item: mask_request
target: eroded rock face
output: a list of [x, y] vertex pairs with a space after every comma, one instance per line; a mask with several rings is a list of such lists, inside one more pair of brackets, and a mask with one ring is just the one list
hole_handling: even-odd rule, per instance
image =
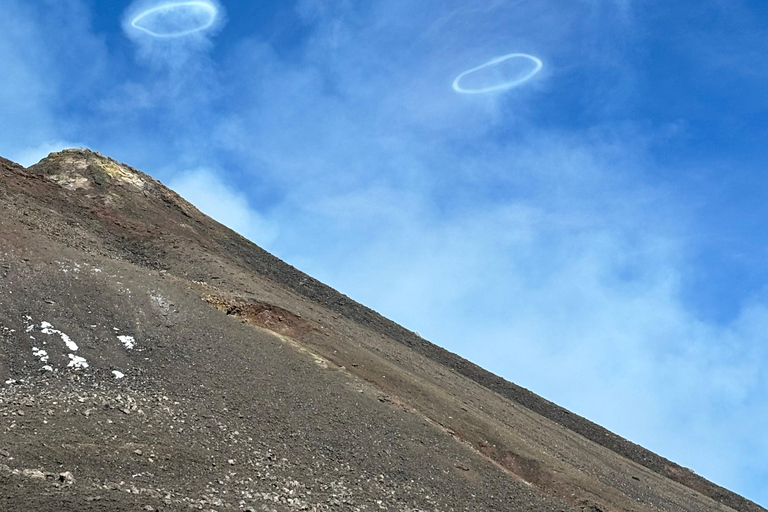
[[241, 298], [205, 295], [204, 300], [225, 314], [246, 323], [267, 329], [276, 333], [296, 338], [307, 334], [313, 331], [317, 332], [320, 328], [290, 311], [274, 305], [261, 302], [254, 302]]
[[40, 162], [29, 168], [30, 171], [44, 175], [48, 179], [69, 190], [87, 189], [112, 183], [132, 187], [138, 190], [144, 190], [149, 182], [153, 179], [137, 170], [98, 153], [88, 150], [70, 149], [51, 154]]
[[172, 206], [187, 217], [205, 217], [194, 206], [150, 176], [132, 167], [88, 149], [67, 149], [50, 155], [26, 170], [31, 174], [41, 176], [68, 191], [78, 193], [95, 200], [109, 207], [118, 209], [127, 208], [133, 217], [139, 217], [148, 204], [162, 202], [165, 207]]

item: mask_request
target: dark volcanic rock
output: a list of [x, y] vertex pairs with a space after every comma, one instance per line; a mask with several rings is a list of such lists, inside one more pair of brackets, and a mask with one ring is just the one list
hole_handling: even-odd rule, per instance
[[28, 170], [0, 158], [0, 511], [199, 510], [598, 511], [764, 511], [760, 507], [434, 345], [288, 265], [208, 217], [148, 175], [88, 150], [71, 150], [53, 154]]

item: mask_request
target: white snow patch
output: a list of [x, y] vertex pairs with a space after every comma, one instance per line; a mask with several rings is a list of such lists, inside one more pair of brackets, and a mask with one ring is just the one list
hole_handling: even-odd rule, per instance
[[68, 349], [72, 351], [76, 351], [79, 349], [78, 348], [77, 344], [72, 341], [67, 335], [63, 333], [59, 333], [62, 339], [65, 343]]
[[35, 326], [33, 325], [29, 325], [28, 327], [27, 325], [26, 332], [28, 333], [34, 330]]
[[38, 358], [42, 363], [48, 362], [49, 358], [47, 351], [36, 348], [38, 347], [33, 347], [33, 355]]
[[58, 334], [69, 350], [74, 351], [78, 351], [78, 346], [69, 336], [62, 332], [53, 328], [53, 325], [45, 321], [40, 324], [41, 331], [42, 333], [51, 335], [52, 334]]
[[54, 368], [53, 367], [49, 365], [46, 365], [42, 367], [42, 371], [43, 370], [50, 372], [53, 372], [54, 370]]
[[113, 370], [112, 372], [116, 380], [117, 379], [121, 379], [125, 377], [125, 375], [121, 372], [117, 370]]
[[82, 357], [78, 356], [74, 354], [69, 354], [68, 356], [71, 361], [69, 362], [68, 367], [79, 369], [84, 369], [90, 367], [86, 359]]
[[136, 343], [134, 337], [130, 336], [123, 335], [119, 336], [118, 337], [118, 338], [125, 348], [129, 350], [134, 348]]

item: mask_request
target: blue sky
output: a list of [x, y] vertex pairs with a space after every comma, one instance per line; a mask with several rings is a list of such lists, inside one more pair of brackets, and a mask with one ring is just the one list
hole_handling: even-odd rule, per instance
[[[157, 1], [3, 0], [0, 14], [0, 154], [27, 165], [62, 147], [87, 146], [146, 171], [182, 193], [202, 209], [289, 262], [434, 341], [766, 506], [768, 501], [768, 285], [767, 246], [768, 76], [768, 6], [758, 1], [640, 2], [632, 0], [521, 1], [391, 0], [204, 1], [214, 9], [188, 6], [140, 19], [146, 30], [190, 28], [212, 21], [209, 28], [177, 38], [156, 38], [130, 25], [136, 16], [163, 3]], [[516, 87], [486, 94], [459, 94], [451, 85], [461, 73], [513, 52], [540, 58], [543, 69]], [[467, 84], [497, 84], [524, 75], [532, 61], [517, 58], [469, 77]]]

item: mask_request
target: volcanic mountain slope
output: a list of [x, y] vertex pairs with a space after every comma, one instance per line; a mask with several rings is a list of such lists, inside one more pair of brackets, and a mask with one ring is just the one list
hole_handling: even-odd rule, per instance
[[248, 510], [537, 511], [720, 511], [757, 512], [765, 509], [607, 431], [432, 344], [291, 267], [206, 216], [151, 177], [90, 150], [69, 150], [54, 154], [28, 169], [0, 158], [0, 511]]

